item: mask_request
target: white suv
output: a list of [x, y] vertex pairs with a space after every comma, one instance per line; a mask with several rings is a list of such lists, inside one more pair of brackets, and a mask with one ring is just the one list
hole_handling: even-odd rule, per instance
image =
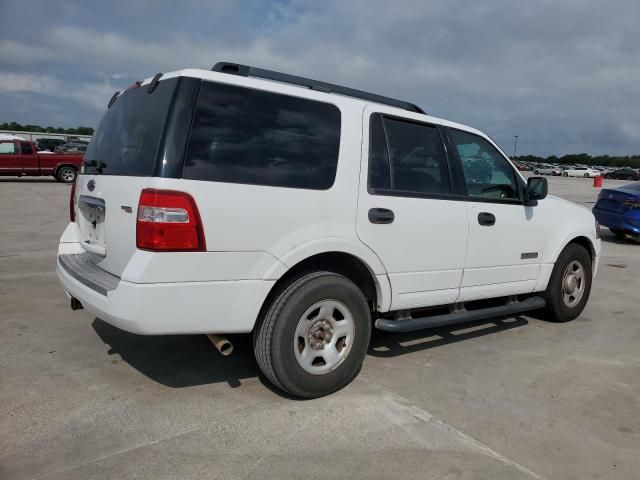
[[256, 360], [269, 381], [292, 395], [309, 398], [328, 394], [346, 385], [357, 375], [368, 348], [372, 327], [391, 332], [403, 332], [541, 309], [553, 321], [567, 321], [579, 316], [587, 301], [601, 250], [597, 226], [589, 210], [547, 194], [545, 178], [524, 179], [492, 140], [477, 130], [431, 116], [409, 103], [343, 87], [226, 62], [208, 70], [183, 70], [153, 77], [114, 96], [86, 152], [85, 165], [72, 192], [69, 223], [60, 240], [57, 272], [74, 309], [83, 307], [101, 319], [124, 330], [144, 335], [253, 333]]

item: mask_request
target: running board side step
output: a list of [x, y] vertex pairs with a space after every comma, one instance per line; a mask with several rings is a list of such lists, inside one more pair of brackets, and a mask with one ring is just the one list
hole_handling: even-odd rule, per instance
[[510, 302], [504, 305], [475, 310], [458, 310], [450, 313], [420, 318], [413, 318], [397, 320], [381, 318], [376, 319], [375, 326], [377, 329], [389, 332], [409, 332], [449, 325], [489, 319], [494, 317], [498, 317], [516, 314], [528, 311], [537, 310], [544, 308], [546, 304], [545, 298], [538, 296], [534, 296], [518, 302]]

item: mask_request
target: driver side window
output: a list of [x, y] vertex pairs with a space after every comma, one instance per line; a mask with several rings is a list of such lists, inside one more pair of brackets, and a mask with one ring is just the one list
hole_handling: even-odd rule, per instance
[[516, 180], [514, 170], [507, 160], [497, 151], [495, 147], [481, 137], [467, 132], [451, 129], [449, 131], [451, 140], [455, 146], [461, 161], [468, 194], [473, 197], [504, 199], [519, 199], [518, 184]]

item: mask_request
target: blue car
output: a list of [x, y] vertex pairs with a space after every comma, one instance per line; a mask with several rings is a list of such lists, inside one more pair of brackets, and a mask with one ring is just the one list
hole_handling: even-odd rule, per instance
[[613, 189], [603, 189], [599, 195], [597, 202], [593, 209], [593, 212], [598, 222], [607, 227], [618, 237], [623, 238], [627, 235], [640, 239], [640, 183], [636, 183]]

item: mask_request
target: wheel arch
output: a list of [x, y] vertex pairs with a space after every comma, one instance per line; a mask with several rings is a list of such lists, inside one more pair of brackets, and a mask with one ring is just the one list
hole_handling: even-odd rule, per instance
[[584, 234], [573, 234], [565, 238], [564, 241], [559, 243], [558, 246], [554, 251], [551, 259], [553, 263], [555, 263], [563, 250], [570, 244], [574, 243], [583, 246], [588, 252], [593, 263], [597, 255], [596, 248], [592, 240], [588, 235]]
[[72, 163], [63, 162], [56, 165], [54, 169], [54, 176], [57, 176], [60, 169], [64, 167], [69, 167], [73, 168], [76, 172], [76, 175], [79, 171], [79, 170], [78, 166]]
[[355, 283], [363, 292], [372, 310], [387, 311], [391, 303], [391, 289], [385, 269], [381, 273], [375, 269], [384, 268], [376, 255], [370, 252], [378, 264], [373, 265], [353, 251], [345, 251], [348, 249], [335, 249], [327, 251], [314, 252], [307, 249], [308, 255], [289, 255], [287, 259], [281, 261], [267, 274], [267, 278], [277, 279], [264, 300], [258, 316], [261, 316], [272, 300], [292, 279], [313, 271], [327, 271], [343, 275]]

